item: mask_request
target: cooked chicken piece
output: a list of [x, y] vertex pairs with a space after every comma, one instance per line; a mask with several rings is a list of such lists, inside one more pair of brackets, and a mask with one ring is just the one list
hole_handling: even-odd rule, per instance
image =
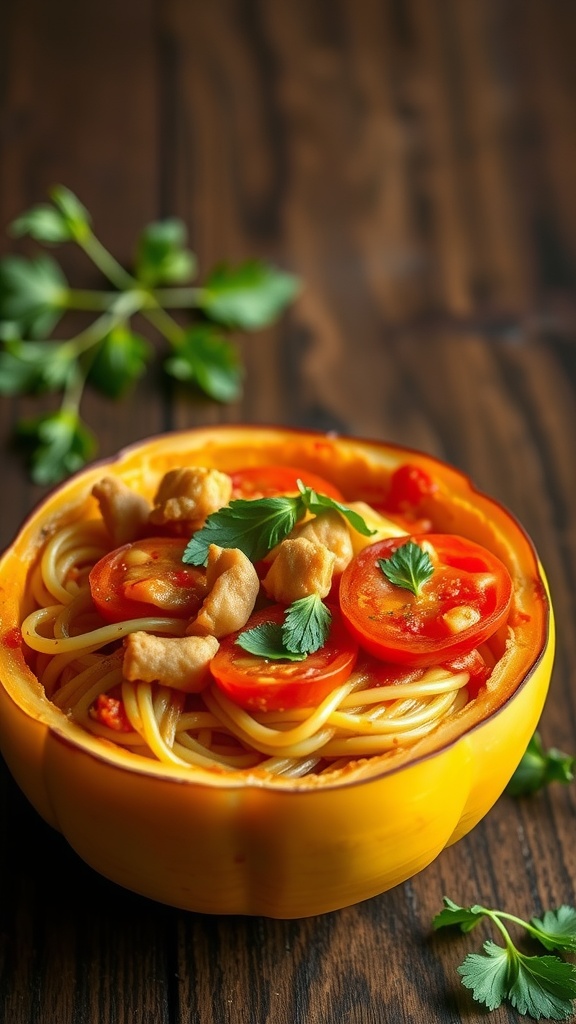
[[219, 642], [213, 636], [159, 637], [140, 630], [131, 634], [126, 638], [123, 665], [123, 677], [130, 681], [159, 682], [168, 687], [187, 692], [199, 692], [210, 682], [209, 665], [219, 647]]
[[210, 635], [220, 638], [244, 626], [253, 610], [260, 586], [259, 578], [252, 563], [244, 553], [238, 549], [225, 549], [213, 544], [209, 548], [207, 567], [207, 584], [209, 592], [196, 618], [192, 620], [187, 629], [188, 634], [201, 636]]
[[150, 515], [150, 522], [155, 525], [184, 522], [192, 529], [198, 529], [210, 514], [229, 503], [232, 491], [232, 482], [230, 476], [217, 470], [204, 467], [183, 467], [169, 471], [163, 476], [154, 499], [154, 507]]
[[112, 539], [114, 547], [118, 547], [124, 544], [135, 540], [143, 534], [150, 511], [150, 504], [145, 498], [129, 488], [123, 481], [114, 477], [105, 477], [93, 486], [92, 493], [99, 505], [101, 514], [106, 528]]
[[336, 555], [322, 544], [312, 542], [304, 537], [286, 539], [279, 545], [277, 554], [262, 584], [268, 596], [281, 603], [288, 605], [297, 600], [314, 593], [322, 598], [326, 597], [330, 590]]
[[340, 514], [334, 510], [327, 510], [300, 524], [291, 531], [290, 538], [303, 537], [315, 544], [321, 544], [336, 555], [333, 570], [335, 574], [342, 573], [351, 560], [354, 554], [348, 525]]

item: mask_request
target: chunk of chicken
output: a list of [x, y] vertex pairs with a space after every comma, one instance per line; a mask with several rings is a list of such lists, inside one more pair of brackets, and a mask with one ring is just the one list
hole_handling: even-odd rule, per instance
[[183, 467], [169, 471], [163, 476], [154, 499], [154, 506], [149, 518], [152, 524], [161, 526], [170, 523], [185, 523], [190, 530], [199, 528], [209, 515], [229, 502], [232, 492], [232, 482], [230, 476], [217, 470], [204, 467]]
[[251, 614], [260, 588], [259, 578], [252, 563], [244, 553], [238, 549], [225, 549], [213, 544], [209, 548], [207, 567], [207, 584], [209, 591], [197, 616], [192, 620], [187, 629], [188, 634], [201, 636], [210, 635], [220, 638], [243, 627]]
[[120, 479], [113, 477], [105, 477], [93, 486], [92, 494], [97, 500], [105, 526], [112, 540], [114, 547], [118, 547], [124, 544], [135, 540], [144, 533], [150, 511], [150, 504], [145, 498], [131, 489]]
[[159, 682], [168, 687], [186, 692], [199, 692], [210, 682], [209, 665], [219, 647], [219, 642], [212, 636], [159, 637], [142, 631], [137, 631], [126, 637], [123, 664], [123, 677], [130, 681]]
[[314, 543], [305, 537], [286, 538], [279, 546], [278, 552], [262, 584], [268, 596], [281, 603], [288, 605], [297, 600], [314, 593], [323, 598], [328, 595], [331, 585], [336, 555], [322, 544]]
[[290, 538], [303, 537], [315, 544], [320, 544], [324, 546], [335, 555], [333, 570], [335, 574], [342, 573], [351, 560], [354, 554], [349, 527], [340, 514], [334, 510], [330, 509], [317, 515], [294, 528], [290, 534]]

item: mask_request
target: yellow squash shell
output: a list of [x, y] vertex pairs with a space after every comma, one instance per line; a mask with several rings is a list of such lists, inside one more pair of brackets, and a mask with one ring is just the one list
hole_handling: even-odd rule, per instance
[[[79, 855], [99, 872], [123, 886], [158, 901], [198, 912], [296, 918], [331, 911], [379, 894], [418, 872], [481, 820], [500, 795], [523, 754], [540, 716], [550, 679], [554, 647], [552, 614], [543, 573], [530, 541], [512, 516], [494, 501], [477, 492], [465, 475], [428, 456], [381, 443], [277, 428], [229, 426], [169, 434], [132, 446], [107, 463], [89, 467], [56, 490], [34, 511], [0, 561], [0, 748], [16, 781], [46, 822], [61, 831]], [[116, 475], [150, 498], [160, 475], [176, 466], [201, 464], [225, 470], [264, 462], [303, 466], [332, 480], [349, 500], [384, 489], [391, 472], [407, 460], [425, 468], [440, 485], [425, 508], [437, 532], [461, 533], [489, 547], [507, 564], [515, 584], [515, 596], [507, 631], [497, 639], [499, 660], [487, 690], [413, 749], [366, 760], [323, 780], [321, 776], [269, 782], [255, 775], [170, 767], [148, 761], [85, 733], [47, 699], [18, 647], [6, 642], [32, 606], [26, 580], [45, 538], [59, 524], [95, 514], [91, 488], [104, 475]]]

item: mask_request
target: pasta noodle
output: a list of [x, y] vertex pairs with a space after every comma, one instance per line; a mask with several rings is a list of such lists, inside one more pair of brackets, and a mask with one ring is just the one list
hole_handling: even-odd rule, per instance
[[[127, 680], [122, 676], [123, 640], [132, 633], [143, 632], [170, 637], [186, 636], [186, 620], [168, 615], [153, 615], [104, 624], [94, 607], [88, 582], [89, 570], [112, 546], [101, 518], [60, 527], [47, 542], [29, 583], [36, 607], [23, 621], [22, 634], [47, 697], [71, 719], [106, 743], [113, 743], [143, 757], [182, 767], [195, 766], [223, 772], [243, 771], [287, 778], [331, 771], [351, 761], [380, 755], [413, 745], [468, 702], [469, 672], [435, 667], [423, 670], [415, 681], [377, 686], [361, 658], [352, 674], [316, 707], [252, 713], [236, 705], [213, 682], [199, 693], [185, 693], [162, 684]], [[122, 717], [115, 723], [94, 714], [94, 707], [104, 696]]]

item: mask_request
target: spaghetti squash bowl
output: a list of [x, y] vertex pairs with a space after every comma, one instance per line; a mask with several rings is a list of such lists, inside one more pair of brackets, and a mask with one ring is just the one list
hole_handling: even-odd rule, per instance
[[[271, 427], [224, 426], [172, 433], [147, 440], [77, 474], [51, 493], [32, 513], [0, 561], [0, 749], [17, 784], [45, 821], [63, 834], [80, 857], [109, 880], [154, 900], [196, 912], [295, 918], [330, 912], [380, 894], [420, 871], [476, 825], [498, 799], [519, 762], [541, 714], [550, 680], [554, 649], [553, 617], [543, 571], [529, 538], [508, 510], [476, 489], [467, 477], [433, 457], [382, 442]], [[505, 565], [513, 585], [505, 619], [481, 647], [490, 671], [434, 724], [405, 743], [400, 732], [383, 751], [321, 757], [301, 774], [268, 771], [269, 750], [245, 767], [155, 758], [131, 743], [116, 743], [105, 728], [91, 732], [65, 702], [58, 703], [42, 678], [50, 655], [32, 650], [24, 625], [38, 604], [38, 575], [46, 547], [59, 531], [101, 521], [94, 490], [104, 476], [152, 503], [160, 478], [187, 465], [227, 474], [264, 467], [297, 467], [304, 478], [327, 480], [344, 505], [366, 512], [365, 520], [380, 540], [388, 522], [397, 535], [456, 535], [484, 548]], [[409, 466], [410, 479], [401, 501], [391, 502], [391, 490]], [[60, 653], [66, 685], [74, 685], [75, 663], [71, 654]], [[57, 642], [38, 626], [40, 641]], [[93, 653], [87, 653], [86, 672], [92, 671]], [[269, 728], [254, 714], [257, 730]], [[200, 732], [191, 747], [206, 742]], [[238, 745], [243, 753], [247, 745], [244, 733]], [[372, 537], [358, 540], [363, 551]], [[339, 729], [327, 723], [329, 736]]]

